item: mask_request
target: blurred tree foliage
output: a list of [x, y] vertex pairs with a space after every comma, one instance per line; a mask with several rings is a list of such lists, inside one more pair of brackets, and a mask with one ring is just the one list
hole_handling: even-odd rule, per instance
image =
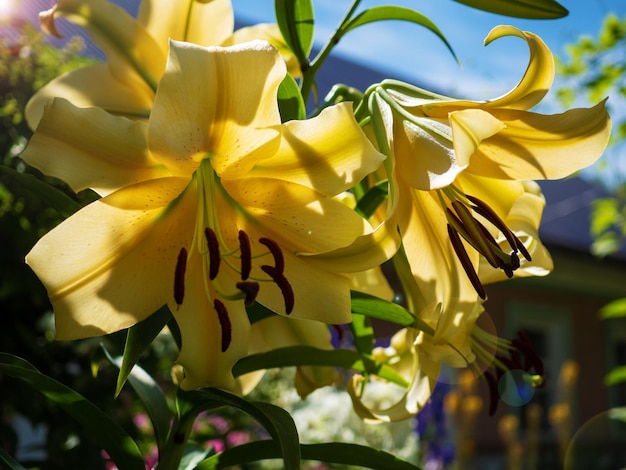
[[[570, 106], [584, 101], [595, 103], [609, 96], [608, 107], [613, 120], [613, 130], [610, 144], [618, 159], [625, 157], [626, 145], [626, 16], [621, 19], [612, 13], [605, 18], [597, 37], [582, 36], [575, 44], [567, 46], [568, 60], [557, 59], [557, 72], [567, 83], [558, 91], [557, 96], [565, 106]], [[594, 240], [592, 247], [593, 254], [602, 257], [616, 253], [623, 247], [626, 240], [626, 183], [619, 174], [619, 169], [613, 166], [615, 162], [605, 160], [603, 169], [615, 181], [617, 175], [617, 184], [611, 187], [612, 193], [610, 197], [597, 199], [592, 206], [590, 230]], [[605, 322], [626, 322], [626, 299], [618, 299], [605, 306], [600, 312], [600, 316]], [[605, 379], [605, 385], [618, 388], [618, 395], [622, 397], [626, 388], [626, 364], [620, 364], [608, 373]]]
[[[557, 95], [563, 105], [569, 107], [576, 104], [596, 103], [608, 96], [609, 100], [607, 104], [613, 120], [613, 131], [611, 140], [612, 152], [616, 152], [619, 160], [625, 151], [626, 129], [626, 16], [621, 19], [612, 13], [605, 18], [597, 37], [581, 36], [578, 42], [567, 47], [567, 59], [557, 58], [557, 72], [565, 84], [558, 90]], [[603, 170], [609, 179], [613, 180], [611, 197], [595, 200], [592, 210], [591, 233], [594, 238], [592, 252], [599, 256], [605, 256], [617, 252], [623, 245], [626, 239], [626, 184], [618, 170], [606, 158], [601, 164]]]

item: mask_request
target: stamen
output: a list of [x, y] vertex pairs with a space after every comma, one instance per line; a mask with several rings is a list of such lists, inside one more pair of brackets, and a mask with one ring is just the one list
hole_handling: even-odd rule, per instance
[[224, 352], [228, 349], [232, 339], [232, 327], [227, 310], [224, 304], [218, 299], [214, 299], [214, 307], [217, 314], [221, 329], [221, 351]]
[[516, 247], [522, 254], [526, 260], [531, 261], [532, 261], [532, 258], [530, 254], [524, 245], [518, 237], [513, 233], [513, 237], [514, 237], [516, 243]]
[[250, 241], [248, 235], [244, 231], [240, 230], [238, 233], [240, 247], [241, 269], [241, 278], [243, 281], [247, 280], [250, 274], [251, 270], [252, 262]]
[[458, 234], [452, 226], [448, 223], [447, 227], [450, 240], [453, 247], [470, 281], [481, 299], [486, 299], [486, 294], [475, 270]]
[[488, 220], [497, 228], [502, 232], [510, 246], [515, 251], [519, 250], [528, 261], [532, 261], [529, 253], [516, 235], [510, 230], [506, 224], [497, 214], [492, 208], [479, 199], [470, 195], [466, 195], [469, 200], [476, 205], [471, 207], [479, 214], [486, 218]]
[[292, 287], [285, 276], [274, 267], [267, 265], [262, 265], [261, 269], [271, 277], [273, 282], [279, 287], [284, 298], [285, 304], [285, 309], [287, 316], [292, 312], [294, 307], [295, 299], [294, 293]]
[[218, 239], [215, 233], [212, 229], [207, 227], [204, 231], [207, 243], [209, 255], [209, 279], [214, 280], [217, 275], [219, 271], [220, 263], [221, 259]]
[[278, 244], [274, 241], [267, 238], [263, 237], [259, 239], [259, 242], [266, 246], [270, 251], [274, 259], [274, 266], [278, 274], [282, 274], [284, 271], [284, 260], [282, 252]]
[[484, 232], [480, 227], [481, 224], [474, 218], [467, 207], [462, 203], [458, 201], [454, 201], [452, 204], [455, 210], [466, 229], [469, 233], [471, 240], [467, 240], [471, 243], [475, 243], [480, 248], [476, 249], [494, 266], [494, 262], [497, 268], [499, 264], [497, 258], [498, 258], [492, 247], [496, 246], [496, 244], [493, 245], [487, 240], [481, 236]]
[[175, 270], [174, 287], [174, 300], [179, 307], [183, 302], [185, 291], [184, 279], [185, 275], [187, 258], [187, 251], [185, 247], [182, 247], [179, 252], [178, 256]]
[[241, 290], [245, 294], [245, 298], [244, 303], [248, 306], [252, 304], [255, 300], [258, 294], [260, 286], [258, 282], [237, 282], [236, 287]]

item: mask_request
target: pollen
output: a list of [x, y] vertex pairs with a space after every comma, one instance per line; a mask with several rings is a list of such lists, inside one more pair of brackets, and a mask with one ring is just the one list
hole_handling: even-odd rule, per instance
[[247, 280], [250, 274], [252, 266], [252, 262], [250, 241], [248, 235], [244, 231], [240, 230], [238, 234], [240, 248], [241, 268], [241, 277], [242, 281]]

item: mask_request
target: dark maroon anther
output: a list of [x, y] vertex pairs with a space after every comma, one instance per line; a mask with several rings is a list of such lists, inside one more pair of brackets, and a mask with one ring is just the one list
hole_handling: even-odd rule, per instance
[[249, 238], [247, 234], [243, 231], [241, 229], [238, 233], [239, 242], [240, 246], [241, 270], [241, 277], [242, 281], [247, 280], [250, 274], [252, 265], [251, 248]]
[[217, 275], [219, 271], [220, 263], [221, 259], [219, 246], [219, 242], [216, 234], [212, 229], [207, 227], [204, 231], [205, 237], [206, 238], [209, 255], [209, 279], [214, 280]]
[[261, 269], [271, 277], [273, 282], [279, 287], [284, 298], [286, 315], [288, 315], [292, 312], [294, 307], [295, 299], [294, 293], [292, 287], [285, 276], [274, 267], [267, 265], [262, 265]]
[[458, 234], [452, 226], [448, 224], [447, 227], [450, 240], [455, 252], [465, 271], [469, 279], [480, 298], [484, 300], [486, 297], [486, 293], [475, 270]]
[[518, 251], [523, 255], [526, 260], [531, 261], [532, 261], [532, 258], [530, 254], [527, 250], [526, 248], [519, 238], [514, 234], [513, 235], [513, 236], [515, 240], [515, 245], [514, 250], [516, 247]]
[[248, 306], [253, 304], [258, 294], [260, 287], [258, 282], [242, 282], [236, 282], [236, 287], [240, 290], [245, 294], [244, 304]]
[[232, 338], [232, 325], [226, 308], [224, 304], [218, 299], [214, 299], [214, 307], [217, 314], [221, 329], [221, 352], [225, 352], [228, 348], [231, 342]]
[[515, 236], [503, 221], [492, 208], [479, 199], [473, 196], [467, 195], [468, 200], [469, 200], [476, 205], [471, 208], [484, 217], [492, 223], [497, 228], [502, 232], [512, 249], [516, 250]]
[[278, 274], [282, 274], [284, 271], [284, 260], [282, 252], [278, 244], [274, 241], [268, 238], [263, 237], [259, 239], [259, 242], [266, 246], [270, 251], [274, 259], [274, 266]]
[[186, 267], [187, 259], [187, 251], [185, 247], [182, 247], [179, 252], [178, 256], [175, 270], [174, 289], [174, 299], [177, 305], [179, 306], [183, 303], [185, 291], [185, 287], [184, 282]]

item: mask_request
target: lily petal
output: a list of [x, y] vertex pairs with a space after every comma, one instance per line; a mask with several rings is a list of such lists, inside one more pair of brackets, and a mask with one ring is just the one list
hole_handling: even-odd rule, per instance
[[35, 133], [21, 157], [28, 163], [46, 174], [60, 178], [69, 184], [75, 192], [88, 188], [92, 188], [101, 195], [105, 195], [124, 186], [141, 181], [166, 176], [170, 174], [147, 152], [147, 124], [113, 116], [98, 108], [77, 108], [64, 99], [57, 98], [51, 102]]
[[602, 154], [609, 140], [611, 128], [611, 122], [604, 101], [591, 108], [579, 108], [555, 115], [543, 115], [522, 111], [492, 110], [493, 116], [506, 124], [506, 128], [494, 136], [483, 141], [474, 155], [466, 171], [483, 176], [495, 178], [526, 180], [531, 179], [557, 179], [565, 177], [595, 162]]
[[75, 339], [111, 333], [133, 325], [149, 316], [166, 303], [173, 291], [175, 267], [179, 249], [189, 243], [191, 229], [189, 223], [195, 216], [194, 197], [183, 197], [171, 204], [176, 204], [176, 211], [168, 211], [168, 204], [176, 198], [188, 183], [186, 178], [165, 178], [136, 184], [120, 190], [85, 207], [40, 239], [25, 259], [46, 286], [55, 313], [57, 340]]
[[167, 0], [142, 0], [137, 18], [160, 47], [165, 58], [168, 54], [167, 47], [169, 39], [194, 43], [203, 46], [220, 45], [233, 33], [234, 25], [234, 16], [230, 0], [214, 0], [207, 2], [192, 0], [175, 1]]
[[258, 39], [267, 41], [279, 51], [287, 66], [288, 73], [297, 79], [302, 75], [299, 62], [283, 38], [277, 25], [263, 23], [255, 25], [241, 28], [234, 32], [232, 36], [220, 45], [227, 46], [247, 42]]
[[150, 146], [156, 157], [176, 174], [190, 174], [207, 155], [211, 156], [213, 167], [220, 177], [233, 177], [245, 174], [259, 160], [271, 156], [279, 144], [279, 129], [280, 118], [276, 97], [278, 87], [286, 73], [285, 66], [276, 50], [266, 42], [256, 41], [228, 48], [212, 47], [204, 48], [197, 45], [172, 41], [166, 72], [161, 81], [150, 120]]
[[421, 338], [422, 334], [413, 329], [407, 328], [396, 334], [406, 336], [405, 341], [410, 344], [411, 368], [410, 378], [411, 382], [406, 392], [399, 402], [389, 408], [380, 410], [370, 409], [359, 395], [364, 378], [359, 375], [354, 375], [347, 384], [346, 388], [352, 400], [354, 409], [359, 416], [367, 422], [395, 422], [413, 417], [427, 402], [431, 396], [437, 381], [442, 363], [430, 360], [420, 349]]
[[30, 128], [35, 129], [42, 117], [46, 105], [55, 97], [62, 97], [67, 99], [75, 105], [82, 108], [91, 107], [99, 107], [113, 114], [124, 116], [130, 118], [147, 118], [152, 107], [154, 91], [144, 88], [134, 88], [114, 78], [110, 73], [107, 64], [99, 64], [74, 70], [57, 77], [42, 88], [28, 101], [25, 112], [25, 117]]
[[555, 70], [553, 57], [550, 50], [540, 37], [532, 33], [520, 30], [512, 26], [500, 25], [492, 29], [484, 41], [486, 46], [496, 39], [506, 36], [514, 36], [524, 39], [529, 46], [530, 56], [528, 67], [521, 81], [513, 90], [501, 97], [486, 102], [485, 106], [489, 108], [502, 108], [526, 110], [531, 108], [540, 102], [547, 93], [552, 85], [554, 78]]
[[305, 121], [291, 121], [284, 124], [281, 145], [277, 153], [269, 159], [259, 162], [250, 173], [250, 177], [259, 176], [291, 181], [314, 189], [328, 196], [333, 196], [353, 187], [367, 175], [376, 170], [386, 158], [375, 149], [360, 128], [353, 115], [352, 103], [340, 103], [339, 105], [328, 107], [316, 117]]
[[[220, 318], [212, 301], [217, 297], [215, 292], [208, 292], [204, 282], [202, 260], [200, 256], [190, 256], [185, 276], [185, 297], [180, 307], [171, 301], [169, 306], [180, 329], [182, 341], [180, 354], [177, 362], [184, 367], [184, 379], [180, 385], [182, 389], [187, 390], [210, 386], [234, 391], [238, 386], [232, 374], [232, 368], [237, 361], [248, 353], [248, 341], [250, 334], [250, 323], [242, 301], [223, 301], [228, 317], [227, 322]], [[228, 347], [224, 350], [226, 337], [235, 339], [228, 342]]]
[[112, 75], [120, 81], [131, 84], [139, 89], [149, 89], [156, 90], [158, 81], [165, 67], [166, 56], [162, 54], [162, 50], [142, 25], [122, 8], [106, 0], [61, 0], [50, 10], [39, 15], [42, 26], [53, 24], [55, 19], [60, 16], [85, 29], [90, 35], [95, 44], [105, 53]]

